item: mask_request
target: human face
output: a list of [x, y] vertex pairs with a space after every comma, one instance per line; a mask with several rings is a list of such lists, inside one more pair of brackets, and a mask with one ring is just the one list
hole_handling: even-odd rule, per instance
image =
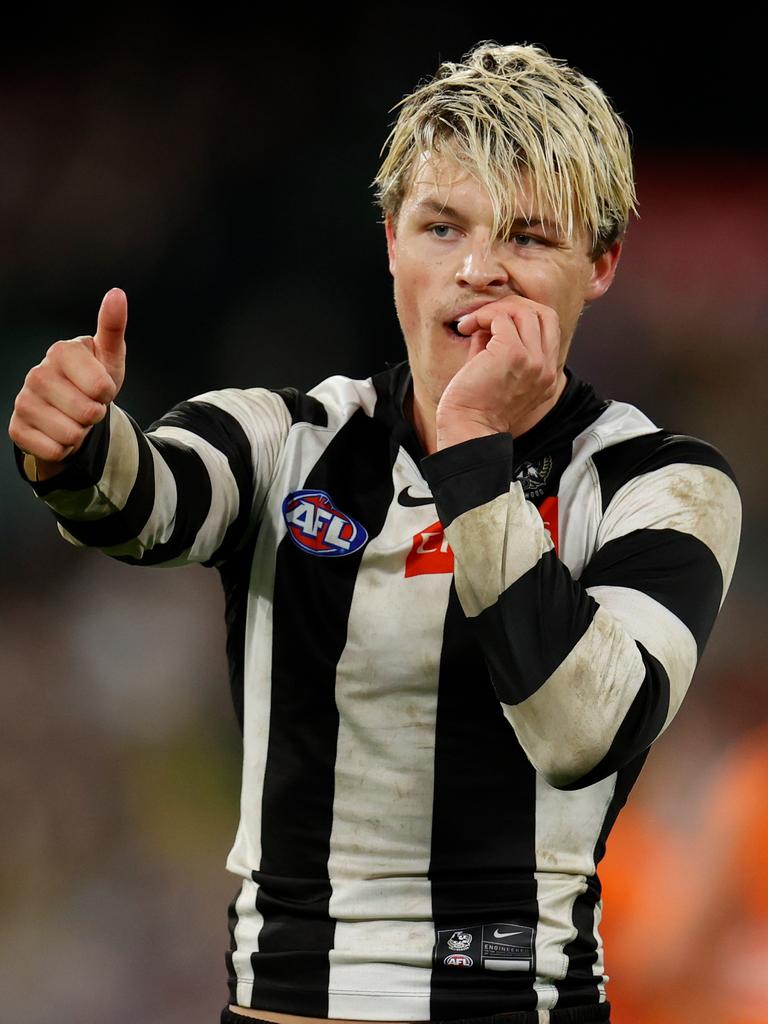
[[468, 359], [469, 339], [457, 333], [452, 325], [463, 314], [512, 294], [546, 305], [557, 313], [560, 325], [559, 373], [564, 365], [569, 346], [584, 304], [604, 294], [613, 279], [621, 248], [620, 242], [594, 263], [590, 258], [587, 234], [579, 230], [572, 239], [557, 231], [551, 211], [537, 208], [527, 181], [517, 200], [516, 232], [507, 239], [492, 238], [492, 206], [487, 191], [465, 170], [449, 157], [423, 158], [399, 212], [396, 228], [388, 216], [386, 228], [390, 270], [393, 276], [396, 309], [406, 343], [414, 384], [414, 400], [421, 417], [433, 417], [446, 386]]

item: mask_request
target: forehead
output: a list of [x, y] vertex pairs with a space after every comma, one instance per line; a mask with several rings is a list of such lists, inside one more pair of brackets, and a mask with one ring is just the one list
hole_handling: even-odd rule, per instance
[[[472, 212], [483, 212], [491, 221], [493, 216], [493, 203], [489, 192], [478, 176], [449, 155], [441, 154], [421, 153], [418, 159], [403, 199], [403, 206], [417, 207], [431, 200], [442, 206], [455, 206], [460, 203], [472, 205]], [[509, 199], [513, 218], [555, 220], [552, 210], [545, 204], [537, 203], [529, 174], [523, 169], [518, 188], [509, 191]]]

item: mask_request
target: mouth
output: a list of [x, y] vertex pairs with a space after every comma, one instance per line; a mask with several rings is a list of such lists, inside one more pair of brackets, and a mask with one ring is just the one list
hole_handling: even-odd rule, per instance
[[493, 300], [487, 299], [484, 301], [477, 301], [457, 310], [454, 306], [454, 317], [444, 322], [445, 330], [455, 339], [460, 339], [463, 341], [469, 341], [471, 336], [460, 332], [458, 328], [458, 320], [479, 309]]
[[469, 337], [459, 332], [458, 327], [458, 320], [453, 320], [445, 323], [445, 328], [452, 337], [460, 339], [464, 341], [468, 341]]

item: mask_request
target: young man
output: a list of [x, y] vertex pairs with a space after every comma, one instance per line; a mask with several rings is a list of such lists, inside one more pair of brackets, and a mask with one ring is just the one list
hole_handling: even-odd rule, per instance
[[233, 692], [244, 735], [242, 817], [227, 867], [243, 881], [231, 908], [230, 1005], [221, 1019], [414, 1021], [483, 1018], [563, 1024], [608, 1020], [597, 870], [606, 839], [652, 744], [678, 710], [732, 575], [741, 507], [729, 467], [711, 446], [660, 430], [629, 404], [604, 401], [565, 368], [566, 355], [582, 309], [611, 286], [634, 196], [627, 131], [596, 84], [536, 48], [483, 45], [405, 99], [377, 180], [407, 362], [362, 382], [333, 376], [306, 394], [255, 388], [207, 393], [176, 407], [145, 433], [114, 403], [124, 376], [126, 297], [116, 288], [102, 302], [96, 335], [56, 343], [24, 383], [10, 427], [20, 470], [56, 514], [63, 536], [135, 564], [201, 563], [218, 568], [226, 593]]

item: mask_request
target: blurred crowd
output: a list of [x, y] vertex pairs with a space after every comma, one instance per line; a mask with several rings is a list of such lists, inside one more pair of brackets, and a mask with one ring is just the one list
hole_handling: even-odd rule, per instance
[[[182, 399], [221, 386], [310, 386], [333, 372], [364, 376], [405, 355], [392, 308], [382, 232], [368, 190], [392, 105], [438, 58], [425, 50], [354, 96], [331, 76], [313, 77], [317, 64], [287, 49], [267, 51], [255, 66], [198, 51], [161, 72], [160, 45], [134, 35], [76, 66], [32, 56], [0, 70], [0, 225], [6, 258], [0, 270], [0, 394], [6, 423], [25, 373], [55, 339], [91, 332], [103, 292], [119, 284], [129, 295], [128, 376], [120, 403], [145, 426]], [[0, 1019], [63, 1024], [213, 1021], [225, 999], [226, 906], [237, 884], [223, 869], [237, 823], [241, 742], [228, 698], [222, 599], [214, 571], [137, 569], [65, 545], [48, 513], [19, 480], [8, 443], [0, 468], [2, 575], [0, 582], [0, 808]], [[734, 466], [746, 506], [742, 550], [730, 594], [683, 709], [656, 746], [612, 834], [601, 870], [604, 898], [603, 932], [614, 1024], [768, 1024], [768, 716], [765, 557], [761, 528], [766, 519], [765, 399], [768, 305], [763, 252], [768, 223], [764, 156], [717, 151], [711, 141], [680, 153], [646, 147], [628, 110], [636, 134], [640, 219], [632, 224], [615, 286], [582, 317], [570, 365], [604, 394], [636, 403], [661, 425], [712, 441]], [[364, 58], [351, 48], [346, 58], [352, 74], [363, 75]], [[467, 37], [450, 51], [457, 56], [476, 39]], [[582, 66], [601, 81], [609, 70]], [[579, 60], [564, 44], [557, 55]], [[384, 44], [373, 55], [386, 67]]]

